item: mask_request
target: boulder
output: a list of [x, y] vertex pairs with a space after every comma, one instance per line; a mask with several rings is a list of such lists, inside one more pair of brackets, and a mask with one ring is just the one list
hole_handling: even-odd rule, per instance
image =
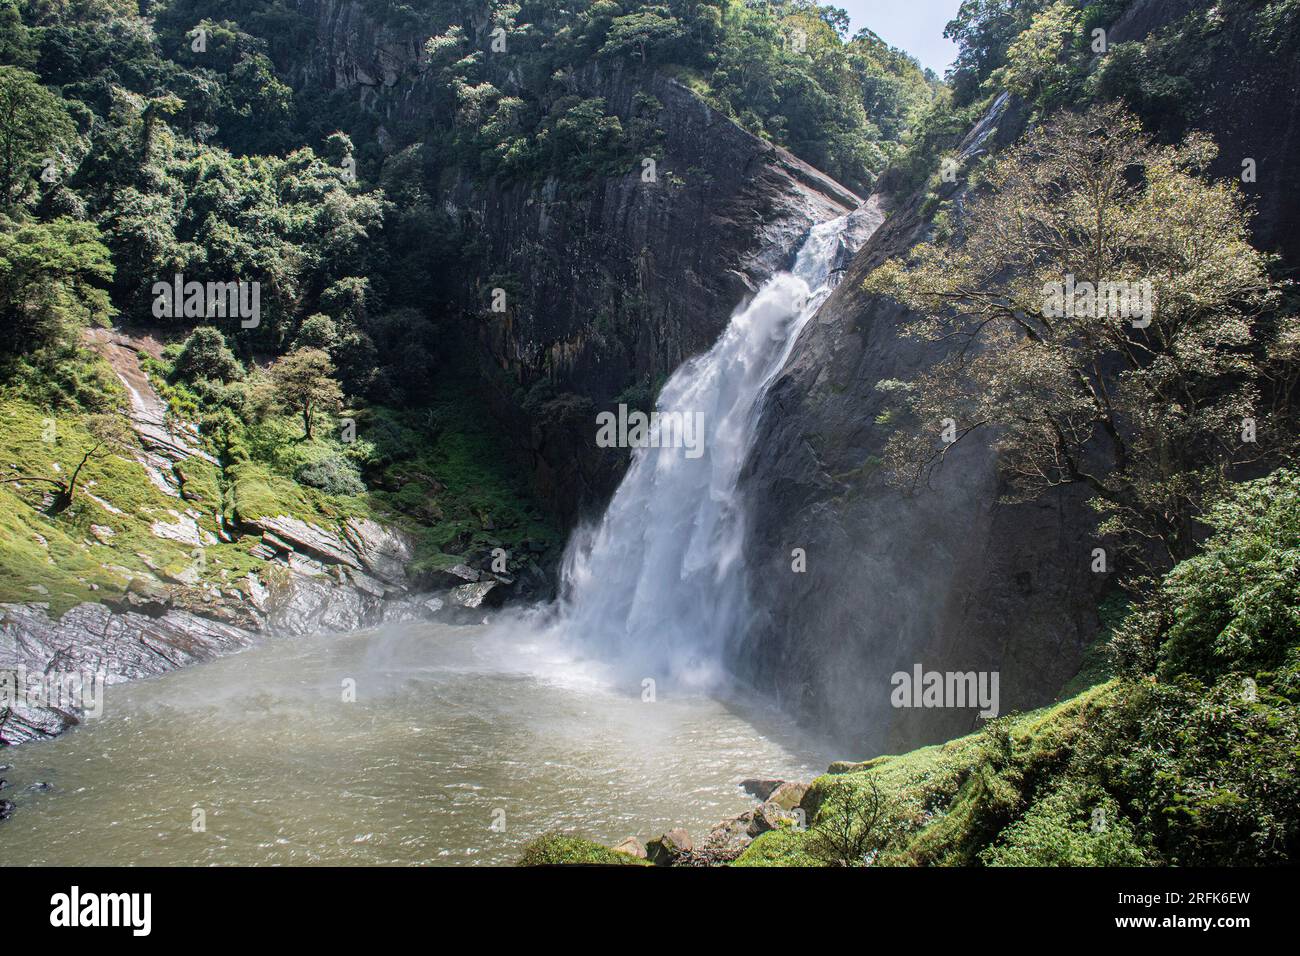
[[172, 594], [168, 588], [158, 583], [139, 578], [132, 578], [125, 591], [117, 603], [123, 610], [133, 611], [151, 617], [162, 617], [172, 605]]
[[476, 609], [497, 606], [500, 602], [495, 599], [494, 593], [499, 586], [497, 581], [492, 580], [471, 584], [467, 584], [452, 589], [448, 596], [448, 602], [451, 606], [468, 609]]
[[642, 859], [647, 858], [647, 851], [637, 839], [633, 837], [629, 837], [617, 845], [613, 849], [617, 852], [621, 852]]
[[784, 822], [797, 820], [795, 816], [785, 808], [771, 801], [767, 801], [760, 805], [754, 812], [747, 830], [749, 836], [756, 837], [763, 833], [776, 829]]
[[675, 828], [666, 832], [656, 839], [649, 842], [646, 846], [646, 856], [654, 865], [671, 866], [695, 849], [694, 844], [687, 832], [681, 828]]
[[796, 782], [785, 782], [780, 785], [766, 798], [767, 802], [773, 803], [785, 810], [792, 810], [799, 805], [808, 789], [808, 785]]
[[754, 778], [742, 780], [740, 785], [743, 790], [761, 801], [767, 800], [776, 789], [785, 782], [778, 779]]
[[343, 523], [342, 531], [347, 543], [371, 576], [387, 584], [405, 585], [407, 581], [406, 565], [410, 562], [414, 551], [413, 543], [400, 531], [365, 518], [350, 518]]
[[447, 588], [449, 589], [477, 583], [481, 580], [481, 573], [465, 564], [456, 564], [449, 567], [430, 571], [422, 573], [420, 577], [421, 586], [433, 589]]
[[753, 838], [748, 831], [756, 811], [749, 810], [735, 817], [722, 821], [711, 830], [699, 849], [705, 857], [722, 862], [727, 862], [740, 855]]
[[262, 535], [264, 542], [278, 540], [285, 543], [295, 551], [309, 556], [325, 563], [345, 565], [356, 570], [363, 570], [363, 563], [339, 536], [314, 524], [289, 516], [264, 516], [246, 520], [247, 525]]

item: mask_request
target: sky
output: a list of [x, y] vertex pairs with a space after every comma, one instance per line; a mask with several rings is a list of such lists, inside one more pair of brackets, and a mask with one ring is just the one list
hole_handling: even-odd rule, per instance
[[821, 0], [826, 3], [846, 10], [852, 19], [852, 33], [864, 27], [872, 30], [893, 46], [900, 48], [917, 58], [923, 66], [932, 69], [941, 76], [955, 58], [957, 51], [956, 46], [942, 36], [944, 28], [958, 10], [961, 0]]

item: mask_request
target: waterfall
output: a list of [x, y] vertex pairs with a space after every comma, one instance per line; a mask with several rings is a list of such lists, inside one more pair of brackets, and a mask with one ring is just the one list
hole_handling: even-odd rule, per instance
[[670, 378], [657, 400], [656, 412], [694, 416], [703, 423], [703, 448], [637, 447], [623, 480], [600, 521], [575, 533], [565, 553], [556, 628], [584, 651], [618, 669], [627, 678], [696, 689], [711, 687], [723, 678], [723, 651], [728, 639], [746, 625], [745, 515], [737, 491], [739, 475], [749, 452], [764, 394], [785, 362], [802, 327], [833, 288], [832, 269], [849, 216], [812, 227], [790, 272], [771, 277], [747, 304], [735, 311], [723, 335], [707, 353], [687, 361]]

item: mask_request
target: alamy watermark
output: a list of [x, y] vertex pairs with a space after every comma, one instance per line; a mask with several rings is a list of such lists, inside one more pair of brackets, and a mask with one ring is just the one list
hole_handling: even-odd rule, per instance
[[924, 671], [922, 665], [917, 663], [911, 672], [897, 671], [891, 677], [892, 686], [891, 703], [894, 708], [980, 708], [979, 715], [991, 719], [999, 715], [999, 672], [952, 672]]
[[1067, 274], [1063, 282], [1047, 282], [1042, 288], [1043, 300], [1042, 313], [1044, 317], [1059, 318], [1069, 317], [1114, 318], [1129, 320], [1134, 328], [1145, 328], [1150, 325], [1154, 315], [1155, 301], [1154, 289], [1150, 280], [1130, 281], [1077, 282], [1072, 274]]
[[597, 430], [596, 443], [599, 448], [685, 448], [685, 458], [692, 459], [699, 458], [703, 453], [704, 431], [704, 412], [655, 411], [647, 414], [639, 410], [629, 410], [627, 404], [619, 404], [618, 412], [604, 411], [596, 415]]
[[0, 708], [41, 707], [80, 713], [86, 718], [97, 718], [103, 714], [103, 695], [106, 674], [103, 670], [29, 672], [24, 666], [11, 670], [0, 670]]
[[154, 318], [240, 318], [242, 328], [256, 328], [260, 323], [260, 282], [231, 281], [202, 283], [196, 280], [185, 281], [183, 274], [176, 274], [171, 282], [161, 281], [154, 283], [151, 290], [154, 300], [152, 311]]

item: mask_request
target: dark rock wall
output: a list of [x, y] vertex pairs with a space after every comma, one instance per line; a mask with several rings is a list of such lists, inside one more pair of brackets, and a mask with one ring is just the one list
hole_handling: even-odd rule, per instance
[[[464, 275], [459, 295], [488, 380], [495, 384], [493, 411], [509, 428], [529, 458], [538, 489], [564, 521], [572, 522], [583, 509], [602, 506], [622, 475], [627, 456], [594, 447], [594, 413], [634, 384], [660, 382], [685, 360], [711, 346], [741, 298], [766, 276], [786, 265], [809, 226], [855, 209], [861, 199], [793, 155], [748, 133], [671, 79], [626, 63], [590, 64], [569, 78], [574, 94], [605, 99], [607, 110], [628, 121], [638, 93], [651, 95], [663, 105], [657, 121], [663, 132], [654, 183], [642, 182], [641, 157], [630, 157], [626, 171], [596, 180], [482, 181], [449, 171], [443, 178], [438, 204], [462, 225], [467, 240], [482, 249], [482, 274]], [[446, 105], [446, 95], [420, 65], [423, 36], [411, 37], [374, 24], [355, 1], [300, 0], [299, 8], [318, 21], [318, 48], [296, 69], [295, 82], [319, 90], [352, 91], [361, 107], [381, 122], [381, 139], [390, 150], [408, 145], [400, 138]], [[507, 277], [511, 287], [505, 314], [490, 311], [492, 276]], [[548, 383], [549, 404], [522, 409], [524, 399], [537, 382]]]
[[[1078, 491], [1064, 490], [1029, 504], [1004, 505], [994, 455], [986, 446], [959, 446], [930, 488], [908, 497], [885, 485], [874, 471], [889, 429], [874, 421], [885, 407], [875, 385], [883, 379], [906, 378], [935, 357], [930, 348], [897, 335], [909, 317], [900, 306], [863, 293], [860, 283], [876, 266], [927, 236], [929, 228], [919, 195], [893, 201], [893, 215], [857, 255], [841, 285], [805, 330], [767, 403], [743, 484], [751, 513], [751, 594], [759, 616], [732, 652], [739, 672], [811, 724], [826, 729], [859, 757], [901, 751], [970, 731], [978, 724], [975, 710], [893, 708], [890, 676], [920, 663], [928, 671], [998, 670], [1002, 713], [1048, 704], [1077, 670], [1082, 650], [1097, 634], [1096, 604], [1105, 583], [1091, 568], [1093, 518]], [[1298, 63], [1251, 60], [1230, 27], [1212, 48], [1221, 82], [1210, 90], [1194, 124], [1213, 133], [1223, 148], [1216, 175], [1238, 176], [1243, 156], [1257, 158], [1260, 181], [1243, 187], [1258, 200], [1257, 241], [1262, 248], [1281, 250], [1292, 269], [1299, 261], [1295, 180]], [[1138, 39], [1186, 14], [1193, 0], [1139, 0], [1112, 29], [1111, 42]], [[991, 120], [997, 129], [988, 146], [1008, 142], [1024, 128], [1024, 110], [1011, 101]], [[793, 548], [807, 549], [808, 573], [791, 572]], [[962, 187], [953, 184], [945, 194], [960, 208]]]
[[[1003, 506], [993, 453], [976, 443], [958, 445], [931, 486], [908, 496], [884, 484], [876, 470], [890, 428], [875, 421], [886, 408], [877, 381], [909, 377], [937, 356], [933, 348], [897, 335], [908, 314], [898, 304], [862, 292], [861, 283], [876, 266], [921, 240], [929, 229], [918, 195], [899, 205], [850, 264], [844, 280], [805, 330], [782, 376], [771, 390], [743, 485], [751, 507], [751, 590], [759, 619], [733, 650], [738, 671], [808, 722], [826, 730], [857, 756], [897, 750], [966, 733], [976, 726], [975, 710], [892, 708], [890, 675], [920, 664], [927, 670], [1000, 671], [1001, 711], [1037, 705], [1074, 675], [1081, 649], [1094, 633], [1097, 581], [1089, 568], [1091, 548], [1077, 498], [1064, 493], [1031, 505]], [[963, 145], [967, 154], [1013, 136], [1024, 119], [1004, 99]], [[807, 572], [793, 572], [791, 553], [797, 547], [807, 553]], [[951, 184], [948, 197], [960, 201], [961, 185]]]

